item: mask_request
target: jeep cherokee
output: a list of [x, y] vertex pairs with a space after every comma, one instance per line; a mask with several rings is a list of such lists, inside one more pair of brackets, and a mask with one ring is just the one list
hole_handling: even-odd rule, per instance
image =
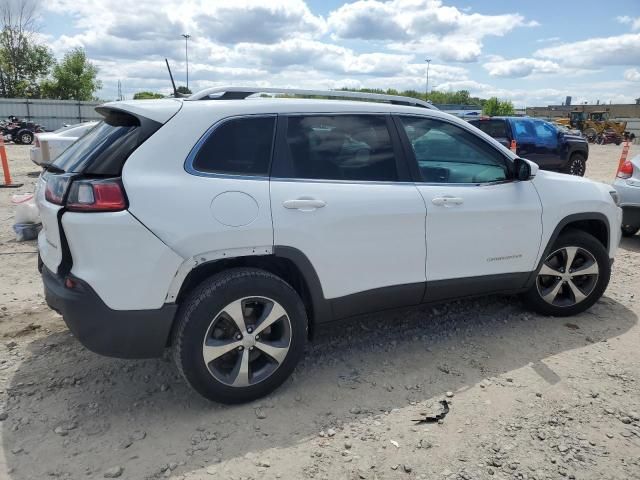
[[[486, 294], [519, 293], [528, 307], [545, 315], [566, 316], [584, 311], [601, 297], [609, 281], [611, 263], [619, 242], [621, 213], [610, 187], [578, 177], [542, 171], [478, 129], [419, 100], [394, 96], [340, 92], [232, 88], [207, 89], [186, 99], [111, 102], [97, 108], [104, 120], [57, 158], [38, 180], [37, 199], [44, 227], [37, 242], [47, 304], [61, 313], [70, 330], [87, 348], [104, 355], [133, 358], [154, 357], [171, 347], [179, 370], [195, 390], [209, 399], [228, 403], [248, 401], [271, 392], [289, 376], [302, 355], [311, 331], [320, 323], [379, 310]], [[354, 98], [373, 101], [254, 97], [264, 92]]]

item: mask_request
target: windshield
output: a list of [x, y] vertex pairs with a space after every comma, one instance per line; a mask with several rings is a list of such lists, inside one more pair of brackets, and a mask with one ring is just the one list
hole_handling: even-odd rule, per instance
[[107, 116], [85, 135], [80, 138], [70, 146], [53, 162], [53, 166], [66, 172], [81, 172], [94, 163], [102, 163], [109, 164], [112, 156], [128, 156], [139, 144], [140, 121], [132, 115], [116, 112], [110, 112]]

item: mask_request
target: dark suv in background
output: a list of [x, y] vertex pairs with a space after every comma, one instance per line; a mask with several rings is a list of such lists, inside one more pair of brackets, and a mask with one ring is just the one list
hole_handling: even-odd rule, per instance
[[587, 140], [580, 136], [571, 134], [546, 121], [527, 117], [489, 117], [468, 121], [473, 125], [493, 137], [509, 148], [513, 139], [517, 142], [517, 155], [532, 161], [539, 165], [542, 169], [559, 171], [580, 176], [584, 176], [589, 149]]

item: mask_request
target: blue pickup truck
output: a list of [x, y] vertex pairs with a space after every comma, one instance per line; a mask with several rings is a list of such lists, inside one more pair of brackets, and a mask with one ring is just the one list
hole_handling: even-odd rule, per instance
[[542, 169], [553, 170], [580, 176], [585, 174], [589, 150], [587, 139], [580, 136], [572, 134], [567, 130], [543, 120], [527, 117], [488, 117], [468, 121], [509, 148], [512, 140], [516, 141], [517, 148], [516, 152], [518, 156], [535, 162]]

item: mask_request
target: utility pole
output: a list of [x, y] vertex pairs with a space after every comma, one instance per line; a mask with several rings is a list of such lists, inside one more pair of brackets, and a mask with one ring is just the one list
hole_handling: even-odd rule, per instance
[[186, 70], [186, 87], [188, 90], [189, 86], [189, 73], [188, 54], [188, 41], [190, 37], [191, 39], [191, 35], [187, 34], [182, 34], [185, 40], [185, 50]]
[[426, 85], [425, 92], [425, 100], [429, 99], [428, 98], [429, 86], [429, 71], [431, 59], [429, 58], [425, 59], [425, 60], [427, 63]]

